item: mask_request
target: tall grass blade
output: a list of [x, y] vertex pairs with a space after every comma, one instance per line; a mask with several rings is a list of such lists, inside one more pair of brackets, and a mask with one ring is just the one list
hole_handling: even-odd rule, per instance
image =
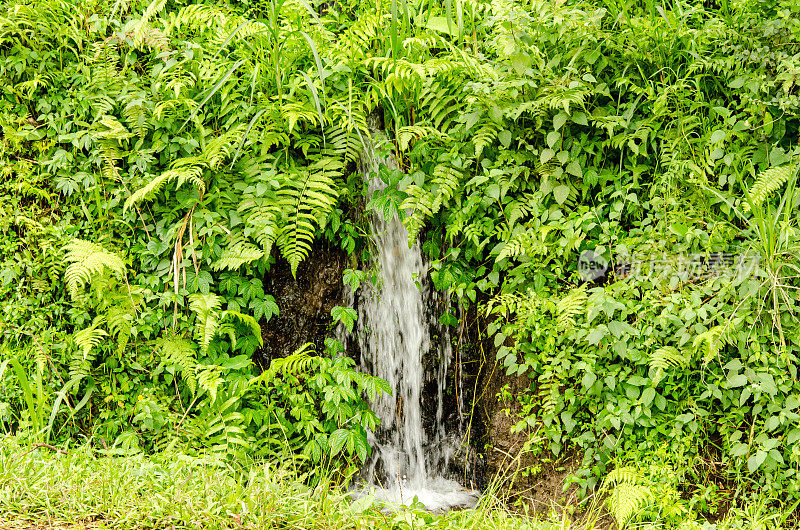
[[182, 125], [180, 129], [181, 131], [186, 125], [202, 108], [221, 87], [227, 80], [246, 60], [241, 59], [232, 66], [212, 88], [208, 94], [196, 108], [192, 112]]

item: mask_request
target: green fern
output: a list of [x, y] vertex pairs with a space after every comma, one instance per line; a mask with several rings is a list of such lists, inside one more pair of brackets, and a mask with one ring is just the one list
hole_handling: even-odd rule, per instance
[[652, 487], [640, 484], [644, 477], [637, 468], [630, 466], [613, 469], [606, 477], [600, 491], [612, 490], [607, 500], [608, 509], [617, 521], [618, 528], [623, 528], [633, 516], [654, 501]]
[[313, 353], [314, 349], [313, 343], [305, 343], [291, 354], [285, 357], [272, 359], [268, 368], [257, 377], [251, 380], [251, 385], [269, 382], [279, 374], [283, 376], [290, 375], [294, 377], [308, 376], [315, 371], [322, 359], [317, 356], [308, 354]]
[[148, 132], [151, 126], [149, 119], [149, 111], [145, 100], [139, 93], [137, 96], [128, 100], [122, 112], [126, 122], [132, 129], [135, 135], [140, 139], [144, 139]]
[[279, 233], [279, 220], [281, 217], [281, 208], [277, 201], [274, 197], [257, 197], [242, 202], [238, 211], [244, 215], [245, 227], [244, 233], [245, 237], [251, 237], [260, 245], [264, 256], [269, 256]]
[[216, 334], [219, 326], [219, 316], [218, 312], [221, 306], [222, 299], [218, 296], [212, 293], [203, 294], [201, 293], [194, 293], [189, 298], [189, 304], [190, 310], [194, 312], [196, 316], [196, 321], [195, 328], [200, 342], [201, 352], [205, 352]]
[[407, 196], [401, 205], [401, 209], [408, 210], [411, 214], [406, 216], [403, 222], [409, 234], [409, 246], [413, 245], [427, 218], [431, 217], [434, 213], [434, 207], [435, 195], [423, 187], [416, 184], [411, 184], [406, 190]]
[[244, 265], [263, 258], [266, 252], [242, 240], [239, 240], [234, 243], [224, 248], [220, 256], [211, 266], [212, 269], [217, 271], [225, 269], [232, 270], [236, 270]]
[[664, 346], [653, 351], [650, 355], [650, 366], [651, 370], [655, 370], [655, 374], [653, 377], [653, 383], [658, 384], [664, 377], [666, 370], [672, 367], [682, 368], [689, 365], [690, 360], [690, 356], [680, 351], [676, 348], [672, 346]]
[[205, 183], [203, 179], [204, 165], [194, 160], [191, 161], [183, 159], [174, 163], [171, 169], [166, 171], [149, 181], [146, 185], [132, 193], [124, 203], [123, 211], [126, 211], [139, 202], [152, 199], [161, 188], [172, 181], [178, 181], [177, 187], [181, 187], [185, 182], [190, 182], [201, 192], [205, 190]]
[[197, 362], [194, 345], [190, 341], [177, 337], [169, 337], [160, 341], [159, 347], [162, 360], [169, 366], [176, 366], [192, 392], [196, 393], [197, 382], [195, 371], [198, 363]]
[[136, 317], [135, 308], [132, 304], [123, 302], [109, 306], [105, 311], [105, 318], [110, 334], [117, 338], [117, 354], [122, 355], [131, 337], [134, 319]]
[[575, 317], [585, 311], [587, 298], [585, 287], [578, 287], [571, 291], [556, 304], [556, 320], [558, 328], [562, 330], [570, 329], [576, 325]]
[[284, 184], [278, 191], [278, 198], [283, 210], [283, 223], [277, 238], [277, 243], [283, 255], [291, 266], [292, 274], [296, 276], [298, 265], [309, 255], [317, 227], [322, 229], [328, 216], [335, 206], [339, 192], [333, 179], [341, 174], [341, 163], [335, 159], [325, 158], [305, 168], [301, 168], [287, 175]]
[[456, 193], [461, 184], [463, 173], [457, 169], [445, 164], [437, 164], [434, 168], [430, 185], [430, 189], [414, 184], [410, 185], [406, 190], [407, 196], [401, 205], [402, 209], [410, 210], [410, 214], [403, 221], [409, 234], [409, 245], [413, 245], [426, 220], [438, 212], [443, 206], [447, 206], [450, 200]]
[[623, 528], [632, 517], [653, 501], [653, 493], [649, 487], [637, 484], [623, 482], [615, 486], [611, 492], [608, 502], [609, 510], [614, 516], [617, 522], [618, 528]]
[[502, 129], [501, 125], [489, 119], [485, 119], [481, 123], [472, 140], [475, 151], [476, 158], [480, 158], [485, 148], [494, 144], [498, 137], [499, 133]]
[[461, 171], [447, 164], [438, 164], [434, 167], [433, 174], [433, 178], [431, 183], [436, 194], [432, 208], [433, 213], [438, 212], [441, 207], [446, 207], [451, 199], [455, 194], [460, 185], [463, 175]]
[[224, 380], [221, 375], [223, 368], [217, 365], [198, 364], [195, 369], [195, 375], [198, 387], [207, 392], [212, 402], [216, 400], [218, 393], [218, 391], [223, 384]]
[[100, 245], [84, 240], [77, 239], [68, 243], [64, 248], [66, 255], [65, 259], [69, 264], [64, 274], [68, 289], [73, 298], [77, 296], [80, 290], [96, 276], [103, 274], [106, 270], [110, 271], [118, 277], [124, 276], [126, 269], [125, 263], [120, 256], [107, 250]]
[[773, 167], [760, 172], [754, 183], [747, 192], [747, 201], [743, 208], [747, 211], [752, 207], [759, 207], [775, 192], [781, 188], [795, 173], [798, 169], [798, 164], [788, 164], [783, 166]]
[[94, 360], [97, 354], [97, 348], [108, 335], [106, 331], [97, 327], [99, 322], [95, 322], [91, 327], [75, 332], [73, 335], [74, 340], [79, 349], [71, 358], [69, 366], [69, 374], [72, 379], [79, 379], [88, 375], [91, 369], [91, 364]]
[[181, 158], [172, 163], [170, 169], [153, 178], [142, 187], [133, 192], [126, 200], [123, 207], [124, 212], [139, 202], [153, 199], [158, 192], [167, 184], [176, 181], [178, 188], [188, 183], [195, 187], [200, 194], [204, 193], [206, 189], [206, 183], [203, 177], [206, 170], [217, 171], [224, 160], [231, 156], [245, 129], [245, 125], [241, 124], [232, 128], [225, 133], [208, 141], [203, 147], [201, 155]]
[[[248, 327], [251, 333], [256, 337], [259, 342], [259, 345], [263, 347], [263, 341], [261, 327], [258, 321], [252, 316], [235, 311], [227, 310], [222, 312], [220, 322], [230, 317], [231, 319], [235, 320]], [[235, 337], [233, 343], [235, 348]]]
[[514, 234], [506, 241], [505, 245], [500, 251], [495, 259], [496, 263], [507, 258], [515, 258], [523, 256], [529, 256], [542, 255], [546, 254], [547, 249], [546, 245], [537, 238], [533, 231], [522, 231]]
[[401, 127], [397, 130], [398, 145], [401, 151], [405, 151], [417, 140], [423, 138], [427, 141], [434, 139], [441, 141], [453, 141], [448, 135], [431, 126], [417, 125]]
[[119, 180], [119, 171], [115, 163], [123, 158], [118, 143], [126, 141], [133, 136], [117, 119], [111, 116], [103, 116], [98, 119], [94, 126], [95, 131], [93, 136], [101, 149], [101, 158], [103, 161], [103, 176], [108, 179], [113, 180]]
[[718, 356], [725, 343], [725, 338], [723, 334], [724, 330], [723, 326], [719, 325], [711, 328], [697, 336], [692, 343], [697, 352], [702, 353], [704, 364], [708, 364], [712, 359]]

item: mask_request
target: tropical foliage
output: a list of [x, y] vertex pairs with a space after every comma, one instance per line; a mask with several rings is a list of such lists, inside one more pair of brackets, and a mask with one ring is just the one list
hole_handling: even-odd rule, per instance
[[[377, 422], [367, 403], [386, 383], [358, 372], [333, 338], [322, 353], [305, 348], [266, 367], [253, 361], [264, 326], [279, 312], [263, 281], [283, 259], [295, 275], [322, 239], [352, 257], [344, 281], [358, 287], [369, 254], [365, 210], [401, 215], [412, 241], [421, 237], [435, 288], [450, 294], [453, 306], [444, 323], [477, 309], [480, 338], [508, 375], [524, 378], [526, 391], [513, 396], [520, 431], [553, 457], [579, 453], [582, 463], [574, 478], [584, 494], [602, 491], [621, 526], [637, 518], [710, 516], [760, 493], [780, 507], [800, 500], [800, 385], [797, 381], [798, 348], [800, 113], [800, 8], [794, 0], [658, 1], [526, 0], [371, 1], [240, 0], [230, 2], [2, 0], [0, 9], [0, 425], [31, 442], [49, 443], [83, 435], [119, 455], [165, 449], [178, 443], [195, 455], [210, 449], [219, 463], [243, 457], [294, 458], [309, 472], [332, 465], [346, 477], [368, 456], [367, 433]], [[377, 126], [385, 129], [401, 169], [380, 171], [389, 186], [369, 201], [357, 163]], [[581, 258], [587, 251], [611, 266], [601, 277], [581, 278]], [[353, 312], [337, 307], [332, 317], [352, 327]]]

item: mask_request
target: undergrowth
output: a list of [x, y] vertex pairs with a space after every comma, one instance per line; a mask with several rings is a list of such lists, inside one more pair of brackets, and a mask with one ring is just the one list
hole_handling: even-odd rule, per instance
[[[279, 264], [295, 275], [320, 240], [339, 250], [350, 264], [341, 280], [354, 285], [370, 277], [367, 214], [399, 215], [430, 261], [429, 280], [451, 305], [439, 322], [467, 329], [470, 344], [523, 390], [500, 395], [515, 404], [515, 430], [549, 458], [578, 453], [582, 459], [572, 478], [584, 499], [606, 493], [620, 526], [654, 521], [680, 525], [685, 513], [710, 518], [763, 500], [773, 510], [791, 510], [800, 499], [800, 317], [800, 192], [800, 6], [795, 0], [657, 1], [527, 0], [361, 1], [251, 0], [194, 3], [182, 0], [0, 0], [0, 430], [33, 444], [69, 444], [85, 438], [121, 457], [179, 448], [189, 459], [211, 454], [222, 463], [294, 460], [301, 475], [349, 477], [369, 458], [368, 432], [377, 426], [368, 400], [387, 385], [359, 371], [332, 334], [336, 321], [353, 326], [353, 308], [333, 311], [328, 342], [308, 346], [271, 365], [263, 360], [262, 330], [281, 311], [268, 283]], [[400, 168], [379, 170], [388, 187], [368, 200], [358, 164], [377, 123]], [[591, 279], [580, 274], [584, 256], [609, 266]], [[630, 465], [639, 468], [627, 481], [608, 478]], [[491, 446], [471, 440], [485, 458]]]
[[[12, 530], [44, 525], [53, 528], [79, 527], [118, 529], [180, 529], [184, 528], [225, 529], [262, 528], [335, 529], [359, 528], [404, 529], [438, 528], [504, 530], [590, 530], [608, 527], [597, 514], [574, 523], [554, 510], [551, 517], [510, 512], [497, 497], [486, 494], [476, 508], [433, 514], [416, 505], [389, 512], [370, 497], [353, 498], [348, 491], [329, 478], [308, 486], [307, 477], [290, 463], [221, 462], [212, 455], [190, 455], [172, 450], [151, 455], [117, 456], [86, 443], [61, 447], [21, 444], [12, 437], [4, 437], [0, 446], [0, 526]], [[733, 511], [726, 520], [713, 525], [684, 521], [687, 529], [725, 530], [744, 529], [755, 530], [781, 528], [781, 517], [755, 504], [742, 511]], [[657, 520], [653, 528], [662, 527]]]

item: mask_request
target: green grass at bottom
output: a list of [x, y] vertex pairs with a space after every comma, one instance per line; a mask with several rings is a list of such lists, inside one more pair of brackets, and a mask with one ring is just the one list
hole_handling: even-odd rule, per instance
[[[324, 479], [315, 480], [316, 486], [308, 486], [308, 476], [296, 473], [290, 466], [265, 463], [230, 465], [209, 458], [189, 456], [178, 451], [152, 455], [106, 456], [93, 450], [88, 444], [70, 448], [63, 452], [47, 446], [21, 445], [12, 436], [0, 440], [0, 529], [51, 528], [76, 530], [81, 528], [142, 529], [253, 529], [274, 528], [297, 529], [420, 529], [427, 528], [537, 530], [573, 529], [588, 530], [599, 527], [592, 516], [582, 523], [573, 523], [558, 515], [542, 519], [512, 513], [494, 496], [485, 496], [476, 508], [439, 514], [432, 514], [414, 507], [395, 512], [383, 512], [378, 505], [361, 502], [353, 503], [344, 488]], [[770, 518], [752, 518], [739, 511], [724, 522], [714, 525], [685, 522], [685, 528], [734, 529], [774, 528]]]

